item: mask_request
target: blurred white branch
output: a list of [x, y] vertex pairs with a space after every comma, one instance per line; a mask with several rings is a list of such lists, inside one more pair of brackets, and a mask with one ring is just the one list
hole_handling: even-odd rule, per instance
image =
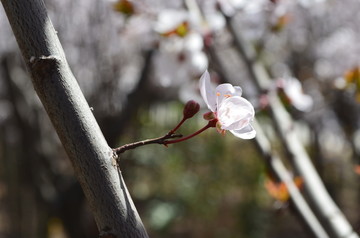
[[328, 235], [311, 209], [297, 187], [294, 182], [292, 177], [279, 157], [272, 151], [270, 143], [266, 137], [262, 129], [257, 120], [253, 124], [257, 134], [255, 141], [258, 148], [261, 152], [263, 157], [266, 161], [266, 163], [279, 179], [284, 182], [290, 194], [290, 198], [298, 213], [299, 213], [303, 220], [317, 238], [318, 237], [324, 238], [329, 237]]
[[[296, 133], [292, 128], [294, 124], [293, 120], [276, 95], [269, 96], [270, 104], [270, 109], [274, 123], [277, 128], [278, 132], [291, 161], [295, 169], [303, 178], [305, 183], [304, 185], [311, 204], [314, 208], [315, 213], [323, 224], [328, 230], [332, 237], [342, 237], [353, 238], [358, 237], [349, 223], [341, 211], [337, 206], [328, 193], [320, 177], [314, 167], [308, 154], [299, 139]], [[230, 18], [227, 18], [229, 28], [233, 35], [237, 49], [246, 63], [250, 75], [259, 89], [259, 91], [268, 90], [270, 83], [270, 78], [261, 62], [257, 59], [254, 47], [249, 43], [244, 40], [239, 29], [234, 25]]]

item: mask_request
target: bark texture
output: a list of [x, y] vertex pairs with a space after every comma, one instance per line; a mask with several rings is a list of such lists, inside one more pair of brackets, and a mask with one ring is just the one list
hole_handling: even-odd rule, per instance
[[67, 63], [63, 50], [53, 26], [49, 18], [43, 0], [1, 0], [14, 33], [28, 70], [31, 76], [34, 88], [43, 104], [72, 163], [77, 177], [93, 212], [101, 237], [144, 237], [148, 236], [125, 185], [119, 169], [114, 162], [115, 156], [112, 150], [108, 145]]

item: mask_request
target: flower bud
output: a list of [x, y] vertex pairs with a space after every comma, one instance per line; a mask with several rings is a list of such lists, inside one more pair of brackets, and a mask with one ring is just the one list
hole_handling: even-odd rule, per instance
[[193, 117], [198, 111], [199, 113], [200, 107], [200, 105], [195, 101], [193, 100], [191, 100], [187, 102], [184, 108], [183, 113], [184, 118], [188, 119], [189, 118]]

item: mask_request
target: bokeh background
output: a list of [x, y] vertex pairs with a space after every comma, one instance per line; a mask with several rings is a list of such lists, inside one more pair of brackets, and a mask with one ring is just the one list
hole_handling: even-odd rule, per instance
[[[181, 120], [183, 107], [188, 99], [197, 100], [202, 106], [201, 112], [178, 130], [184, 135], [191, 134], [206, 124], [201, 115], [207, 111], [197, 89], [199, 76], [208, 68], [215, 83], [228, 82], [242, 87], [245, 96], [255, 107], [257, 119], [294, 178], [298, 175], [289, 161], [267, 110], [267, 93], [278, 93], [294, 121], [293, 126], [311, 158], [329, 193], [356, 231], [360, 228], [359, 201], [359, 165], [360, 136], [359, 129], [360, 67], [360, 3], [356, 0], [242, 0], [131, 1], [61, 0], [45, 0], [46, 5], [71, 67], [109, 144], [113, 147], [166, 134]], [[241, 140], [228, 133], [223, 137], [213, 128], [188, 141], [166, 147], [159, 145], [148, 145], [122, 154], [120, 165], [131, 195], [150, 237], [240, 237], [258, 238], [311, 237], [287, 198], [287, 190], [270, 175], [268, 166], [252, 140]], [[4, 11], [0, 7], [0, 237], [98, 238], [97, 229], [71, 165], [51, 124], [33, 88]], [[265, 68], [272, 81], [267, 90], [259, 91], [249, 74], [248, 65], [234, 43], [234, 34], [240, 34], [255, 50], [254, 56]], [[292, 95], [284, 95], [287, 91], [281, 80], [295, 79], [303, 87]], [[231, 31], [227, 22], [232, 20], [235, 31]]]

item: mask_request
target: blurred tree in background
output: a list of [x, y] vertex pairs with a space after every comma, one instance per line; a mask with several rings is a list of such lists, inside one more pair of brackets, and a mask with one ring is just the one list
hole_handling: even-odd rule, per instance
[[[178, 123], [182, 116], [182, 109], [187, 100], [194, 99], [203, 105], [202, 113], [206, 111], [198, 90], [198, 79], [207, 68], [215, 83], [230, 83], [241, 86], [246, 97], [255, 106], [257, 119], [266, 137], [294, 177], [302, 180], [283, 139], [279, 134], [270, 104], [272, 95], [277, 95], [292, 118], [291, 129], [306, 150], [332, 198], [356, 231], [359, 227], [359, 167], [360, 137], [359, 130], [360, 54], [359, 39], [360, 5], [357, 0], [336, 1], [332, 0], [276, 0], [236, 1], [224, 0], [144, 1], [46, 0], [46, 4], [70, 65], [110, 146], [115, 147], [132, 142], [164, 135]], [[121, 154], [122, 171], [133, 199], [150, 237], [311, 237], [311, 233], [294, 207], [287, 190], [276, 176], [264, 155], [253, 140], [241, 140], [228, 133], [223, 137], [214, 130], [209, 130], [188, 141], [166, 147], [159, 145], [148, 145]], [[53, 128], [34, 91], [4, 12], [0, 11], [0, 237], [98, 237], [98, 232], [80, 187], [74, 176], [72, 167]], [[200, 114], [182, 126], [179, 133], [189, 135], [205, 125]], [[271, 79], [264, 87], [254, 74], [259, 67], [253, 63], [258, 61]], [[253, 48], [250, 59], [248, 44]], [[311, 196], [304, 192], [304, 196], [307, 200]], [[239, 46], [239, 35], [244, 44]]]

